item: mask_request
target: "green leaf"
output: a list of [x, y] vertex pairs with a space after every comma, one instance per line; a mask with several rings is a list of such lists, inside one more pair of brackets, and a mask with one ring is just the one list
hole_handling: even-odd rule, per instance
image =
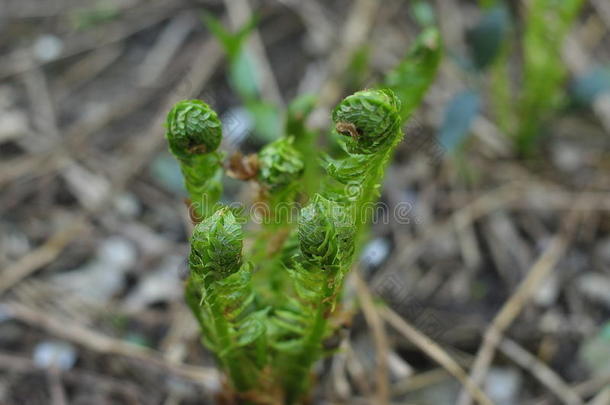
[[425, 27], [434, 25], [436, 20], [433, 9], [427, 1], [416, 1], [412, 3], [411, 10], [416, 20], [420, 25]]
[[598, 97], [604, 93], [610, 93], [610, 68], [597, 67], [576, 78], [570, 87], [570, 93], [573, 100], [577, 105], [584, 106], [591, 106]]
[[252, 116], [254, 123], [255, 133], [264, 141], [268, 142], [278, 139], [282, 133], [282, 121], [280, 112], [277, 106], [263, 101], [253, 101], [246, 104], [246, 107], [248, 111]]
[[402, 61], [384, 77], [384, 87], [390, 88], [400, 100], [402, 104], [400, 108], [400, 115], [402, 122], [406, 121], [411, 114], [420, 104], [427, 90], [435, 78], [442, 55], [442, 48], [440, 34], [436, 28], [430, 27], [421, 32], [414, 45]]
[[241, 27], [237, 32], [233, 33], [226, 29], [220, 20], [219, 20], [212, 15], [204, 11], [202, 18], [206, 27], [218, 40], [230, 59], [234, 59], [237, 55], [244, 42], [258, 23], [258, 17], [254, 16]]
[[259, 154], [259, 179], [273, 192], [286, 187], [292, 184], [302, 176], [304, 171], [304, 163], [302, 159], [302, 155], [293, 147], [294, 137], [283, 137], [264, 147]]
[[566, 70], [561, 58], [561, 49], [564, 41], [582, 6], [583, 0], [532, 0], [527, 10], [523, 48], [524, 68], [523, 91], [519, 105], [519, 127], [516, 138], [518, 149], [523, 154], [529, 154], [534, 146], [541, 124], [549, 114], [561, 104], [564, 96], [562, 86], [566, 76]]
[[259, 96], [260, 90], [259, 77], [256, 66], [248, 53], [245, 49], [240, 49], [237, 53], [235, 58], [231, 60], [229, 71], [229, 76], [231, 84], [235, 90], [243, 100], [256, 100]]
[[510, 28], [510, 22], [508, 10], [504, 6], [500, 5], [491, 8], [485, 12], [477, 24], [467, 32], [466, 38], [471, 56], [475, 66], [478, 70], [484, 70], [497, 59]]
[[452, 151], [462, 143], [469, 133], [471, 125], [479, 111], [480, 103], [480, 97], [477, 92], [470, 90], [465, 90], [455, 95], [451, 100], [446, 108], [443, 120], [439, 133], [439, 140], [445, 149]]

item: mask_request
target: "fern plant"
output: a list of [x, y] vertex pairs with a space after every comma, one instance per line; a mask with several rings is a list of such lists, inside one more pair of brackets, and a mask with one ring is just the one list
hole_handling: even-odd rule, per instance
[[[224, 155], [218, 150], [222, 137], [222, 125], [212, 108], [201, 100], [187, 100], [178, 103], [167, 115], [166, 136], [170, 150], [180, 163], [189, 195], [194, 227], [189, 258], [190, 271], [185, 288], [186, 301], [199, 323], [203, 342], [215, 355], [227, 378], [227, 384], [238, 403], [265, 404], [297, 404], [305, 400], [310, 386], [312, 365], [333, 350], [324, 343], [339, 332], [333, 318], [339, 314], [343, 283], [365, 238], [372, 214], [370, 206], [378, 200], [385, 171], [396, 147], [403, 137], [402, 125], [421, 99], [433, 79], [438, 64], [439, 34], [428, 30], [425, 37], [391, 75], [389, 87], [359, 91], [343, 99], [332, 112], [333, 132], [340, 140], [341, 154], [333, 157], [319, 153], [315, 144], [316, 133], [306, 126], [306, 119], [316, 103], [313, 96], [301, 96], [288, 106], [283, 135], [264, 146], [257, 155], [247, 157], [252, 173], [242, 179], [257, 183], [259, 190], [255, 211], [261, 223], [248, 225], [248, 236], [242, 231], [248, 219], [241, 211], [221, 204]], [[435, 45], [432, 58], [429, 51], [433, 40]]]

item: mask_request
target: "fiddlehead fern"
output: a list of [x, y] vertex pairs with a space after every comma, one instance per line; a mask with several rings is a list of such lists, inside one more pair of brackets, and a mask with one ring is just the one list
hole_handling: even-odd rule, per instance
[[379, 195], [379, 189], [388, 163], [395, 147], [402, 138], [400, 110], [401, 106], [400, 101], [389, 88], [380, 90], [368, 90], [357, 92], [341, 101], [333, 111], [332, 115], [336, 131], [347, 138], [343, 144], [346, 156], [340, 159], [326, 158], [326, 170], [331, 179], [325, 186], [322, 193], [328, 198], [342, 203], [351, 210], [354, 225], [357, 229], [357, 252], [362, 241], [363, 231], [372, 218], [372, 210], [370, 204], [375, 203]]
[[337, 132], [348, 137], [345, 143], [348, 153], [357, 154], [379, 154], [397, 139], [396, 134], [400, 127], [400, 118], [397, 113], [400, 109], [400, 101], [391, 90], [366, 90], [357, 92], [341, 101], [333, 111], [332, 116]]
[[349, 213], [339, 204], [317, 194], [306, 208], [301, 210], [298, 227], [298, 242], [300, 254], [293, 258], [289, 272], [297, 298], [289, 301], [285, 307], [277, 310], [272, 320], [275, 348], [280, 353], [277, 368], [279, 372], [278, 378], [283, 382], [287, 404], [294, 403], [302, 394], [307, 385], [310, 366], [323, 354], [322, 341], [328, 332], [327, 321], [333, 311], [337, 296], [340, 292], [344, 276], [349, 269], [354, 247], [354, 229]]
[[293, 147], [294, 137], [284, 137], [273, 142], [264, 147], [259, 154], [259, 178], [262, 184], [269, 189], [271, 193], [286, 189], [294, 185], [297, 180], [302, 176], [304, 169], [304, 164], [300, 152]]
[[334, 272], [345, 270], [350, 264], [354, 249], [353, 231], [353, 224], [345, 208], [337, 203], [327, 199], [318, 194], [312, 200], [310, 204], [301, 210], [301, 214], [299, 218], [297, 231], [301, 256], [304, 261], [327, 272]]
[[266, 362], [265, 325], [263, 321], [267, 310], [257, 310], [251, 284], [252, 266], [242, 262], [243, 233], [241, 227], [228, 207], [223, 207], [195, 227], [191, 241], [191, 250], [189, 258], [190, 274], [186, 289], [187, 301], [200, 322], [205, 343], [217, 354], [221, 363], [228, 372], [237, 391], [247, 391], [257, 384], [260, 370]]
[[179, 161], [196, 220], [200, 220], [213, 213], [214, 206], [218, 201], [222, 193], [221, 176], [222, 178], [221, 154], [216, 151], [222, 140], [222, 126], [217, 114], [205, 103], [199, 100], [185, 100], [176, 104], [168, 114], [166, 122], [166, 137], [171, 152]]

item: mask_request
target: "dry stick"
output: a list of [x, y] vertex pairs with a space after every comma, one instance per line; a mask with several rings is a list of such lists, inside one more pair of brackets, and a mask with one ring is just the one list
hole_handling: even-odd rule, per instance
[[158, 351], [142, 346], [113, 338], [99, 333], [74, 323], [67, 319], [57, 317], [15, 302], [10, 302], [2, 305], [2, 310], [12, 317], [33, 327], [42, 328], [47, 332], [80, 345], [96, 352], [118, 355], [142, 361], [150, 365], [160, 368], [177, 376], [193, 381], [204, 387], [211, 387], [216, 385], [219, 377], [217, 371], [213, 368], [206, 368], [177, 363], [168, 362]]
[[595, 394], [606, 387], [610, 386], [610, 374], [596, 376], [586, 381], [573, 385], [572, 388], [582, 397], [587, 397]]
[[[571, 211], [562, 223], [562, 228], [532, 266], [530, 270], [515, 292], [503, 306], [484, 334], [483, 343], [479, 350], [470, 374], [471, 379], [477, 384], [481, 383], [493, 359], [495, 350], [504, 332], [518, 315], [526, 303], [536, 291], [541, 282], [546, 278], [566, 251], [580, 217], [580, 210], [576, 209]], [[457, 405], [469, 405], [471, 396], [469, 392], [462, 390]], [[582, 204], [582, 200], [578, 200], [576, 204], [577, 208]]]
[[[33, 82], [37, 86], [29, 85], [27, 94], [35, 94], [36, 98], [31, 96], [32, 102], [40, 110], [48, 110], [45, 129], [54, 137], [48, 140], [50, 144], [46, 149], [54, 155], [54, 163], [60, 166], [68, 166], [61, 173], [69, 184], [75, 185], [86, 191], [77, 181], [79, 177], [90, 177], [95, 182], [83, 182], [87, 183], [100, 184], [97, 188], [100, 192], [93, 195], [89, 192], [78, 193], [79, 200], [86, 205], [95, 205], [109, 187], [107, 180], [100, 176], [95, 176], [71, 158], [69, 152], [65, 146], [65, 142], [81, 139], [106, 125], [112, 120], [125, 115], [138, 108], [150, 99], [154, 92], [150, 91], [141, 91], [127, 97], [118, 102], [112, 103], [113, 108], [107, 108], [95, 116], [93, 120], [88, 117], [69, 128], [65, 137], [59, 137], [59, 132], [47, 84], [43, 74], [37, 68], [33, 68], [25, 77], [33, 77], [27, 83]], [[161, 33], [156, 43], [148, 53], [138, 71], [137, 77], [141, 79], [140, 85], [144, 87], [151, 86], [158, 80], [196, 22], [196, 20], [191, 14], [181, 13], [172, 19], [170, 23]], [[97, 189], [94, 185], [88, 189]], [[40, 80], [32, 80], [39, 76]], [[45, 173], [50, 172], [45, 169]]]
[[410, 392], [422, 389], [431, 385], [438, 384], [452, 376], [443, 368], [441, 367], [410, 376], [399, 381], [392, 386], [392, 394], [396, 396], [402, 396]]
[[71, 65], [54, 80], [53, 86], [56, 103], [61, 105], [75, 93], [75, 91], [101, 74], [115, 62], [122, 55], [126, 48], [120, 44], [112, 44], [93, 51]]
[[[137, 385], [132, 383], [92, 373], [82, 369], [72, 369], [70, 370], [59, 370], [62, 377], [70, 382], [81, 385], [85, 384], [94, 386], [98, 389], [106, 391], [112, 391], [119, 392], [131, 398], [133, 403], [140, 403], [135, 399], [142, 397], [142, 393]], [[5, 370], [9, 370], [21, 373], [30, 373], [43, 371], [32, 359], [4, 352], [0, 352], [0, 369]]]
[[190, 11], [184, 11], [173, 17], [169, 23], [162, 31], [159, 35], [155, 44], [147, 54], [137, 71], [138, 83], [142, 86], [154, 86], [158, 81], [167, 67], [173, 60], [176, 53], [180, 48], [191, 31], [200, 23], [196, 15]]
[[51, 405], [67, 405], [66, 394], [62, 383], [60, 371], [57, 367], [50, 367], [47, 373], [47, 379], [49, 386], [50, 395], [50, 399]]
[[378, 313], [373, 301], [371, 294], [364, 281], [358, 273], [357, 269], [353, 269], [353, 275], [356, 285], [357, 293], [365, 319], [372, 330], [376, 353], [376, 398], [375, 403], [381, 405], [388, 404], [389, 397], [388, 376], [388, 341], [383, 322]]
[[[31, 51], [27, 48], [18, 49], [7, 56], [3, 61], [9, 61], [0, 66], [0, 80], [14, 75], [23, 73], [34, 67], [39, 67], [91, 50], [122, 41], [127, 38], [164, 20], [170, 15], [175, 6], [168, 6], [167, 0], [160, 0], [153, 3], [147, 4], [144, 15], [136, 17], [126, 23], [120, 20], [102, 26], [98, 29], [92, 30], [75, 35], [71, 38], [65, 39], [67, 44], [59, 57], [51, 60], [38, 62], [36, 66], [32, 66], [29, 62]], [[156, 7], [160, 8], [158, 11], [150, 12]]]
[[[40, 134], [36, 143], [27, 137], [20, 144], [31, 153], [37, 153], [46, 148], [51, 150], [53, 144], [58, 149], [63, 149], [55, 106], [51, 96], [48, 83], [46, 77], [39, 67], [33, 67], [23, 76], [31, 106], [37, 119], [35, 123]], [[107, 179], [101, 175], [93, 173], [71, 156], [66, 153], [60, 158], [65, 161], [65, 166], [61, 172], [62, 176], [83, 208], [91, 208], [98, 203], [110, 186]]]
[[581, 405], [584, 403], [582, 399], [565, 381], [551, 369], [514, 341], [504, 337], [499, 344], [499, 349], [521, 367], [527, 370], [551, 391], [554, 393], [559, 400], [567, 405]]
[[[454, 213], [449, 219], [440, 223], [428, 227], [424, 233], [419, 237], [414, 239], [407, 237], [400, 241], [400, 245], [405, 247], [380, 271], [374, 276], [373, 285], [387, 275], [387, 271], [391, 269], [405, 268], [411, 265], [426, 246], [427, 241], [432, 240], [440, 234], [451, 231], [456, 231], [456, 225], [463, 226], [467, 226], [479, 218], [483, 217], [494, 211], [507, 205], [513, 201], [519, 199], [523, 193], [523, 187], [517, 182], [512, 182], [483, 195]], [[456, 218], [460, 218], [459, 222]]]
[[610, 4], [605, 0], [591, 0], [592, 7], [596, 10], [598, 15], [610, 31]]
[[342, 42], [338, 48], [331, 53], [328, 70], [328, 76], [319, 92], [318, 108], [311, 114], [310, 123], [313, 127], [320, 128], [324, 128], [327, 124], [330, 109], [336, 102], [341, 95], [341, 77], [354, 53], [367, 39], [380, 4], [380, 0], [357, 0], [352, 7], [347, 18], [340, 35]]
[[606, 405], [610, 404], [610, 387], [607, 387], [598, 393], [587, 405]]
[[42, 245], [29, 253], [13, 264], [1, 271], [0, 282], [0, 295], [1, 295], [20, 281], [27, 277], [39, 268], [55, 260], [67, 245], [86, 228], [84, 218], [79, 217], [68, 226], [57, 232]]
[[69, 164], [68, 160], [69, 150], [79, 143], [83, 142], [88, 136], [101, 129], [110, 123], [130, 114], [140, 108], [149, 101], [155, 93], [151, 91], [143, 91], [128, 95], [108, 105], [100, 106], [96, 112], [81, 119], [64, 130], [61, 140], [63, 147], [57, 147], [57, 142], [49, 145], [49, 149], [24, 158], [16, 158], [0, 166], [0, 186], [32, 172], [35, 168], [38, 173], [48, 174], [61, 169]]
[[[112, 200], [113, 195], [125, 187], [129, 181], [146, 163], [164, 141], [163, 132], [164, 112], [169, 110], [181, 97], [175, 91], [170, 93], [155, 120], [147, 130], [146, 138], [137, 140], [136, 147], [122, 159], [123, 163], [112, 179], [110, 191], [104, 200], [97, 206], [88, 210], [89, 215], [94, 215], [104, 210]], [[4, 272], [0, 282], [0, 295], [23, 279], [27, 277], [40, 268], [54, 260], [69, 243], [80, 235], [84, 228], [78, 228], [86, 222], [86, 213], [81, 213], [72, 220], [72, 224], [61, 230], [45, 244], [29, 253]], [[215, 41], [209, 40], [203, 44], [190, 70], [175, 88], [180, 89], [188, 89], [185, 97], [192, 97], [199, 93], [204, 84], [211, 76], [221, 58], [220, 50], [217, 46]]]
[[431, 358], [444, 368], [461, 383], [464, 387], [480, 404], [493, 405], [493, 403], [487, 396], [468, 376], [462, 367], [437, 344], [410, 324], [404, 319], [389, 308], [385, 307], [380, 312], [381, 316], [406, 338]]

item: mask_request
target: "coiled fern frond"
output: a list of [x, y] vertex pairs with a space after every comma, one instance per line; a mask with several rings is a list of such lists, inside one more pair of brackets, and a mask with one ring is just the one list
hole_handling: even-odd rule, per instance
[[[337, 158], [323, 157], [324, 177], [314, 164], [319, 164], [315, 133], [307, 128], [305, 120], [316, 100], [310, 96], [289, 107], [284, 136], [268, 144], [256, 155], [250, 155], [257, 168], [249, 179], [256, 180], [261, 191], [259, 202], [267, 203], [265, 222], [254, 228], [253, 238], [244, 257], [244, 235], [241, 223], [230, 208], [218, 204], [222, 191], [222, 153], [218, 151], [222, 138], [222, 127], [216, 113], [201, 100], [189, 100], [178, 103], [168, 114], [166, 135], [171, 151], [180, 163], [194, 210], [201, 221], [194, 227], [189, 258], [190, 271], [186, 284], [186, 300], [199, 322], [204, 343], [218, 358], [241, 402], [258, 403], [257, 394], [273, 392], [275, 403], [295, 404], [301, 400], [308, 387], [311, 365], [328, 352], [323, 341], [337, 334], [331, 318], [337, 314], [343, 283], [360, 248], [372, 212], [367, 205], [376, 202], [386, 167], [396, 146], [402, 138], [403, 110], [399, 99], [391, 89], [374, 89], [357, 92], [341, 101], [332, 112], [334, 130], [341, 139], [342, 156]], [[307, 200], [307, 192], [317, 190], [304, 208], [299, 210], [298, 221], [294, 221], [292, 208]]]
[[176, 104], [168, 114], [166, 122], [166, 138], [168, 142], [170, 151], [179, 161], [185, 181], [185, 185], [190, 197], [191, 206], [197, 220], [201, 220], [214, 212], [214, 207], [222, 193], [222, 169], [221, 165], [222, 155], [216, 151], [222, 141], [222, 125], [215, 111], [202, 101], [198, 100], [185, 100]]
[[294, 137], [283, 137], [265, 146], [259, 154], [259, 163], [260, 167], [259, 176], [260, 182], [272, 192], [283, 189], [293, 184], [303, 175], [304, 169], [304, 164], [301, 153], [293, 146]]
[[331, 180], [326, 182], [323, 194], [328, 198], [346, 205], [349, 209], [358, 234], [356, 251], [359, 251], [359, 247], [363, 240], [362, 231], [371, 220], [372, 211], [369, 206], [376, 202], [380, 194], [379, 190], [388, 163], [396, 146], [403, 137], [400, 114], [401, 102], [389, 88], [379, 90], [366, 90], [357, 92], [341, 101], [333, 111], [333, 121], [337, 132], [347, 138], [343, 145], [345, 156], [339, 159], [326, 158], [325, 167]]
[[348, 153], [365, 154], [378, 154], [380, 149], [388, 147], [391, 143], [396, 141], [396, 133], [401, 123], [400, 116], [396, 113], [400, 108], [400, 101], [391, 90], [383, 89], [381, 90], [366, 90], [357, 92], [347, 97], [338, 104], [333, 111], [332, 118], [338, 133], [347, 137], [345, 144]]
[[332, 313], [345, 276], [351, 264], [354, 244], [354, 228], [349, 214], [344, 207], [317, 194], [306, 207], [301, 210], [297, 232], [299, 252], [292, 260], [288, 269], [296, 297], [275, 312], [272, 319], [275, 347], [279, 354], [277, 360], [278, 379], [282, 381], [285, 388], [286, 403], [290, 404], [297, 400], [307, 387], [309, 370], [312, 364], [322, 356], [323, 352], [322, 340], [332, 331], [327, 326], [328, 320]]
[[242, 261], [243, 232], [234, 215], [228, 207], [223, 207], [195, 227], [191, 241], [191, 250], [189, 258], [190, 273], [186, 290], [187, 301], [200, 322], [205, 343], [218, 357], [220, 361], [227, 370], [237, 391], [245, 391], [251, 389], [258, 383], [260, 371], [267, 361], [265, 326], [264, 318], [267, 310], [257, 308], [251, 282], [252, 266]]

